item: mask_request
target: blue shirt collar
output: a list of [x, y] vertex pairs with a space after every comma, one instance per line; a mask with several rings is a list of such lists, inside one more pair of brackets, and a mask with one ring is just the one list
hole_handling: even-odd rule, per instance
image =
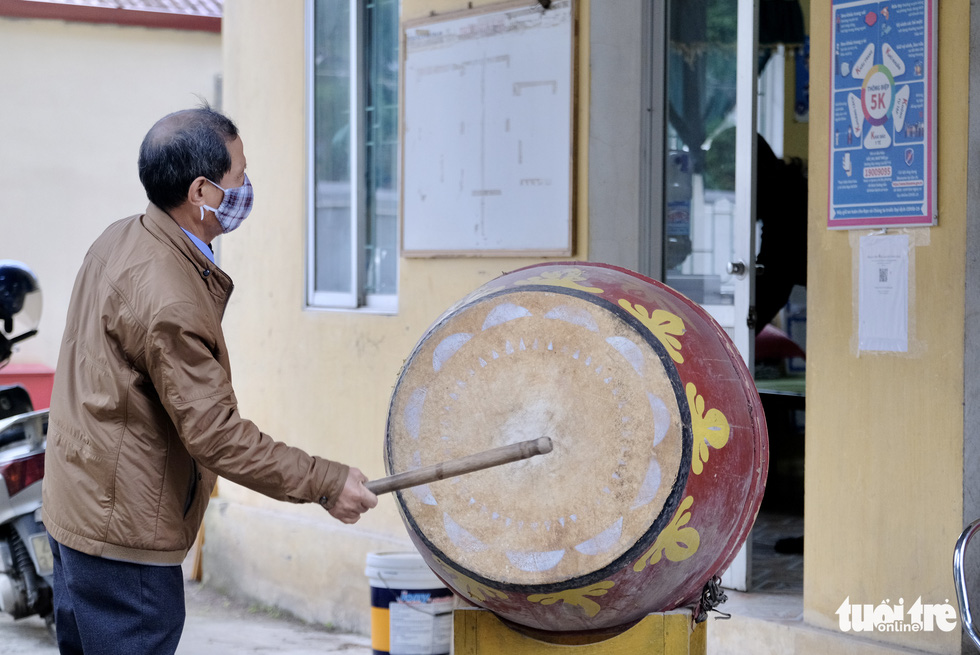
[[183, 231], [199, 249], [211, 262], [213, 264], [215, 263], [213, 251], [210, 247], [192, 233], [182, 227], [181, 228]]

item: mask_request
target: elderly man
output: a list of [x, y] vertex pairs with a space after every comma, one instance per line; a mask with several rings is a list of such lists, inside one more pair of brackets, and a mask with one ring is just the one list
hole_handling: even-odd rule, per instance
[[75, 281], [52, 394], [42, 513], [55, 558], [54, 610], [61, 653], [174, 653], [185, 619], [181, 565], [197, 534], [217, 475], [277, 499], [293, 502], [319, 502], [333, 517], [350, 524], [378, 503], [358, 469], [316, 457], [272, 439], [239, 414], [221, 321], [233, 284], [228, 275], [215, 265], [209, 242], [239, 226], [252, 208], [252, 194], [242, 142], [234, 122], [207, 107], [169, 114], [151, 128], [140, 147], [139, 174], [150, 203], [145, 213], [113, 223], [90, 248]]

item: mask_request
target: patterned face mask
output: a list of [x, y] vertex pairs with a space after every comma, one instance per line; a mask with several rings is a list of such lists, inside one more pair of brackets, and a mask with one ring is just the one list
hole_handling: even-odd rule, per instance
[[209, 180], [207, 181], [224, 192], [224, 198], [217, 209], [204, 204], [201, 208], [201, 220], [204, 221], [204, 210], [206, 209], [214, 213], [223, 229], [223, 233], [228, 233], [239, 227], [250, 212], [253, 202], [253, 190], [246, 173], [244, 180], [244, 184], [239, 187], [225, 189]]

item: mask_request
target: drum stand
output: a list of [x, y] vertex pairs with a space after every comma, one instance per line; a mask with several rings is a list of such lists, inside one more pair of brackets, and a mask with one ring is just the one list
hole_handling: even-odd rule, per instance
[[570, 655], [632, 655], [639, 653], [650, 655], [706, 655], [706, 622], [695, 624], [691, 611], [675, 611], [649, 614], [631, 627], [620, 633], [603, 640], [591, 643], [586, 639], [572, 635], [554, 637], [555, 641], [542, 641], [517, 631], [506, 624], [490, 611], [474, 608], [454, 609], [454, 654], [459, 655]]

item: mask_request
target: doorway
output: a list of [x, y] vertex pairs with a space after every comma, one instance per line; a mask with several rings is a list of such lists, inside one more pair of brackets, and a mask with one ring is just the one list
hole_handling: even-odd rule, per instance
[[[754, 172], [756, 152], [757, 98], [759, 15], [762, 4], [786, 5], [786, 0], [766, 4], [763, 0], [668, 0], [662, 3], [590, 3], [589, 209], [589, 260], [620, 265], [672, 285], [704, 305], [727, 330], [748, 364], [755, 361], [755, 329], [749, 327], [755, 299], [755, 259], [763, 233], [754, 219]], [[807, 123], [785, 120], [782, 157], [806, 157]], [[794, 289], [791, 310], [780, 313], [787, 321], [794, 319], [793, 338], [805, 337], [805, 293]], [[752, 590], [751, 560], [745, 552], [742, 572], [726, 572], [726, 586]], [[795, 52], [786, 47], [785, 67], [796, 66]], [[669, 105], [670, 94], [679, 94], [684, 109]], [[787, 99], [795, 84], [787, 74], [783, 85]], [[773, 553], [773, 543], [754, 555]], [[700, 116], [698, 124], [689, 124], [692, 116]], [[799, 0], [801, 8], [808, 9], [808, 0]], [[737, 76], [744, 69], [751, 75]]]
[[[805, 63], [805, 23], [802, 6], [795, 2], [756, 0], [667, 0], [663, 20], [664, 38], [663, 237], [663, 281], [701, 305], [727, 330], [755, 376], [770, 432], [770, 470], [762, 511], [746, 547], [723, 578], [724, 586], [740, 590], [802, 593], [803, 471], [805, 437], [805, 299], [807, 184], [805, 175], [806, 123], [796, 91], [796, 63]], [[783, 12], [790, 5], [800, 10], [792, 16]]]

